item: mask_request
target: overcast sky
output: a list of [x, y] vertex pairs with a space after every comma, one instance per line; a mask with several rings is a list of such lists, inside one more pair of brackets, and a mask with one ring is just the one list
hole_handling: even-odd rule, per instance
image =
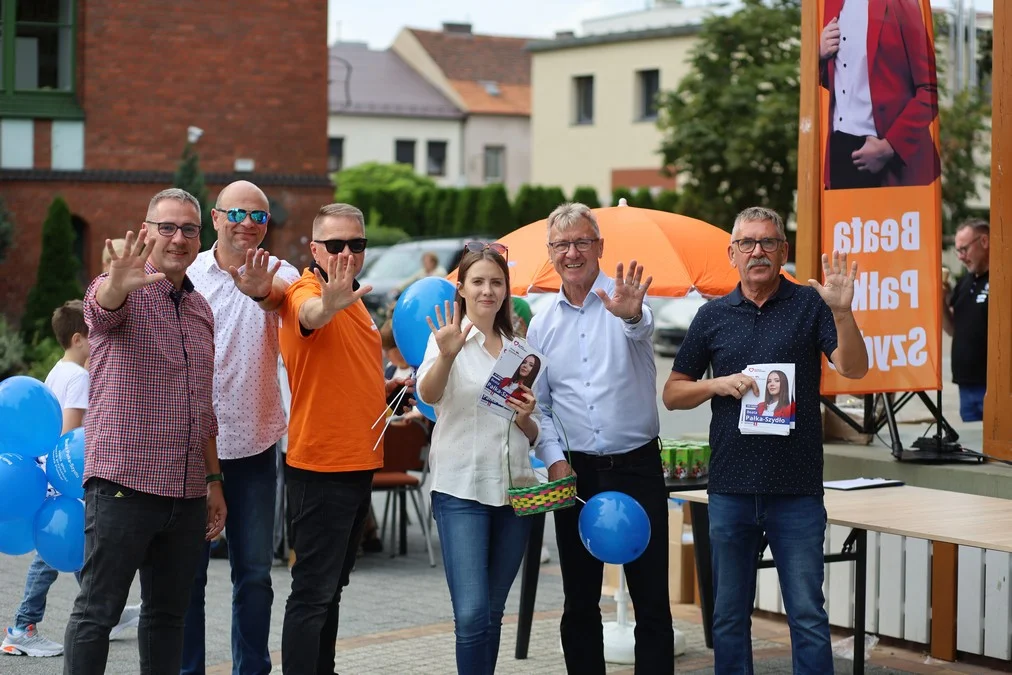
[[[653, 0], [509, 0], [503, 3], [485, 0], [370, 0], [329, 0], [328, 43], [336, 40], [366, 42], [374, 49], [387, 48], [403, 26], [438, 30], [444, 21], [471, 23], [476, 33], [539, 37], [551, 37], [559, 30], [579, 30], [582, 20], [642, 9]], [[978, 11], [993, 11], [993, 0], [974, 0]], [[955, 0], [931, 0], [933, 7], [950, 7]], [[686, 0], [686, 4], [705, 4], [704, 0]], [[962, 0], [967, 8], [972, 0]]]

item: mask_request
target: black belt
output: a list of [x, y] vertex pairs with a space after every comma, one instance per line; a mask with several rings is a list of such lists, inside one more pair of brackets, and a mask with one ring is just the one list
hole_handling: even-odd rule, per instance
[[572, 452], [574, 468], [579, 474], [579, 468], [597, 470], [609, 470], [626, 466], [640, 464], [650, 461], [660, 461], [660, 447], [659, 438], [654, 438], [643, 445], [627, 452], [604, 455], [594, 455], [583, 452]]

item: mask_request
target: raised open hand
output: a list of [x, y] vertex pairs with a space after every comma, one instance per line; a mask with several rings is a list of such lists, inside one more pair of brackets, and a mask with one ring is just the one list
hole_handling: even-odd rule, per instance
[[144, 268], [155, 244], [155, 240], [146, 236], [146, 232], [142, 231], [137, 237], [131, 230], [125, 234], [125, 243], [122, 255], [117, 255], [111, 240], [107, 239], [105, 243], [110, 257], [109, 282], [112, 289], [124, 295], [143, 287], [165, 279], [165, 273], [148, 274]]
[[263, 249], [248, 249], [246, 256], [246, 261], [241, 271], [230, 265], [228, 270], [237, 288], [246, 296], [259, 298], [269, 296], [271, 292], [275, 275], [281, 266], [281, 261], [277, 260], [274, 266], [269, 266], [270, 253]]
[[453, 358], [460, 352], [466, 342], [467, 337], [474, 328], [473, 324], [468, 325], [465, 331], [461, 329], [461, 313], [458, 302], [453, 302], [452, 309], [449, 301], [444, 302], [444, 312], [441, 312], [439, 305], [435, 305], [436, 323], [432, 321], [431, 317], [427, 316], [426, 321], [435, 337], [438, 348], [443, 356]]
[[314, 268], [314, 273], [321, 286], [321, 300], [326, 310], [332, 315], [352, 305], [371, 290], [372, 286], [360, 286], [357, 291], [353, 289], [355, 271], [351, 254], [347, 252], [342, 252], [328, 261], [327, 270], [327, 279], [324, 279], [320, 271]]
[[856, 261], [852, 263], [848, 274], [847, 254], [834, 251], [832, 255], [832, 262], [827, 254], [822, 254], [822, 261], [824, 277], [824, 283], [820, 283], [814, 279], [809, 279], [808, 283], [817, 290], [828, 306], [835, 312], [850, 311], [854, 295], [854, 283], [857, 273], [858, 265]]
[[606, 309], [617, 317], [624, 319], [631, 319], [641, 315], [643, 300], [652, 281], [652, 277], [648, 277], [642, 284], [643, 266], [637, 265], [635, 259], [629, 263], [628, 274], [624, 274], [623, 264], [618, 262], [615, 279], [615, 288], [613, 294], [609, 297], [605, 291], [600, 289], [594, 292], [603, 300]]

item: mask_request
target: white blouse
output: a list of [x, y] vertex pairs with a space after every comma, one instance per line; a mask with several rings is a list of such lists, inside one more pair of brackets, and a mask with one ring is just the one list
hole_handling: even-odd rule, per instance
[[[430, 489], [490, 506], [508, 506], [507, 452], [514, 487], [526, 487], [540, 483], [531, 468], [529, 451], [533, 444], [516, 424], [478, 406], [479, 396], [498, 359], [485, 350], [485, 337], [476, 327], [470, 334], [451, 367], [446, 387], [440, 400], [433, 404], [437, 419], [432, 434], [429, 457], [431, 476]], [[434, 336], [430, 335], [423, 361], [417, 372], [417, 382], [421, 383], [439, 355]], [[532, 417], [537, 423], [537, 408]]]

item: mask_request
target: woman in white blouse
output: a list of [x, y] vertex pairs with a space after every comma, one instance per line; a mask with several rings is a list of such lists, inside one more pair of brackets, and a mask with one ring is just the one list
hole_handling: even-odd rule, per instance
[[478, 399], [506, 340], [524, 340], [514, 334], [509, 298], [509, 276], [504, 245], [470, 245], [459, 266], [456, 300], [452, 309], [447, 301], [443, 313], [436, 307], [437, 325], [428, 319], [432, 333], [417, 378], [417, 395], [435, 409], [437, 418], [430, 446], [432, 504], [455, 621], [457, 673], [471, 675], [494, 674], [499, 647], [502, 619], [507, 595], [522, 562], [529, 530], [529, 519], [516, 516], [508, 501], [509, 474], [515, 486], [530, 486], [538, 482], [530, 466], [529, 449], [537, 441], [536, 401], [529, 387], [523, 387], [522, 398], [511, 398], [506, 402], [516, 413], [512, 421], [478, 408]]

